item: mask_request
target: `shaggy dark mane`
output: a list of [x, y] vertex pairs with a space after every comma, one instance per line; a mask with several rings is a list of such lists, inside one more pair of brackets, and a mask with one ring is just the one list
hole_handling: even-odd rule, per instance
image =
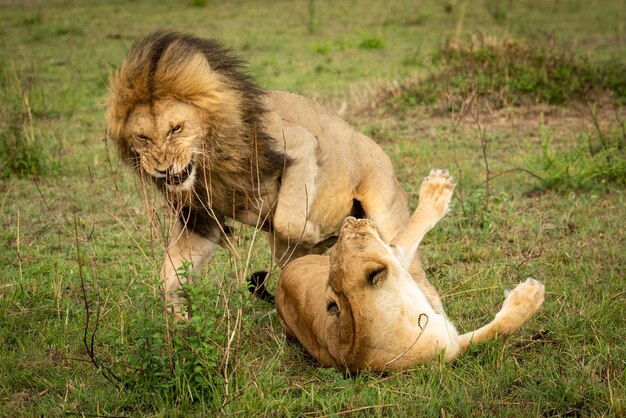
[[232, 50], [215, 40], [198, 38], [189, 34], [161, 31], [157, 31], [138, 41], [132, 47], [127, 60], [133, 60], [136, 55], [144, 55], [147, 50], [150, 65], [146, 82], [146, 87], [149, 97], [153, 96], [156, 89], [160, 86], [154, 86], [154, 76], [164, 51], [173, 44], [176, 44], [172, 61], [185, 61], [189, 56], [199, 52], [205, 57], [212, 70], [216, 71], [232, 82], [231, 87], [241, 93], [245, 100], [242, 104], [255, 120], [265, 112], [259, 98], [265, 93], [243, 69], [247, 63], [234, 54]]

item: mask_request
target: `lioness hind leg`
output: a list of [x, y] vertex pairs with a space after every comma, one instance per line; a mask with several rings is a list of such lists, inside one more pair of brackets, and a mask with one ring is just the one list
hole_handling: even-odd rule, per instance
[[493, 321], [485, 326], [475, 331], [460, 336], [460, 346], [461, 352], [466, 351], [471, 342], [477, 344], [483, 341], [495, 338], [500, 335], [507, 335], [519, 329], [531, 316], [537, 312], [544, 300], [545, 289], [543, 284], [533, 278], [529, 278], [524, 282], [518, 284], [507, 296], [500, 311], [495, 317]]
[[538, 281], [529, 277], [526, 281], [519, 284], [511, 291], [507, 293], [506, 297], [501, 310], [496, 316], [494, 322], [499, 322], [500, 333], [508, 334], [516, 330], [534, 314], [540, 307], [544, 301], [545, 287]]

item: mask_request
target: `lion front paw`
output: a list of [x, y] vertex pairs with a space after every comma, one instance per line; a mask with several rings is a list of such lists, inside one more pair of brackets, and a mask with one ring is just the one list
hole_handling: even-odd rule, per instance
[[456, 183], [454, 179], [447, 170], [437, 169], [433, 169], [423, 181], [420, 187], [419, 196], [419, 208], [434, 211], [440, 219], [448, 213], [451, 200]]

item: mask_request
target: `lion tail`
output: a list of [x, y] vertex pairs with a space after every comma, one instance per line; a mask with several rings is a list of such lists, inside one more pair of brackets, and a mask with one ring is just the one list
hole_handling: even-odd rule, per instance
[[255, 296], [269, 303], [274, 303], [275, 297], [266, 289], [265, 283], [267, 278], [268, 272], [264, 271], [259, 271], [253, 273], [248, 279], [248, 290]]

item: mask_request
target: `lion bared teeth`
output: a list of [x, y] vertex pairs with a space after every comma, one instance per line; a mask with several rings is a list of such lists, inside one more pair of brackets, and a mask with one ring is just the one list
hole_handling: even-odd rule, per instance
[[193, 168], [193, 162], [190, 162], [186, 168], [180, 172], [173, 175], [168, 175], [166, 178], [166, 182], [171, 185], [179, 185], [185, 182], [189, 177]]

